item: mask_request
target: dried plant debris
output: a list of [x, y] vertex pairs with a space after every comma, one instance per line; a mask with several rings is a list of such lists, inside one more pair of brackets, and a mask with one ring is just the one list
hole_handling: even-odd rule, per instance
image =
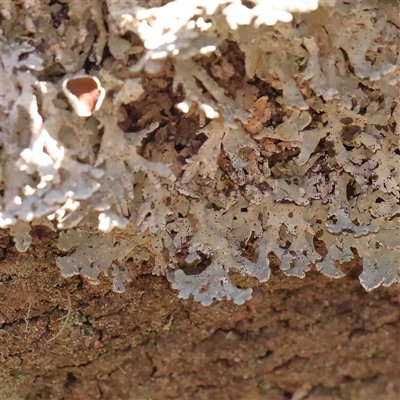
[[9, 228], [17, 250], [24, 253], [35, 240], [36, 225], [57, 232], [60, 255], [57, 262], [63, 276], [81, 275], [97, 285], [102, 274], [114, 278], [113, 289], [120, 293], [133, 277], [135, 265], [150, 264], [154, 273], [166, 275], [182, 299], [192, 295], [205, 306], [225, 297], [241, 304], [252, 297], [252, 287], [232, 283], [232, 273], [254, 277], [265, 283], [270, 277], [270, 259], [274, 259], [285, 274], [302, 278], [312, 266], [333, 279], [344, 275], [340, 265], [359, 255], [364, 265], [359, 279], [366, 290], [400, 282], [400, 54], [400, 20], [396, 2], [291, 0], [243, 2], [239, 0], [107, 1], [104, 8], [99, 1], [17, 1], [1, 3], [2, 28], [0, 32], [1, 62], [1, 203], [0, 228]]

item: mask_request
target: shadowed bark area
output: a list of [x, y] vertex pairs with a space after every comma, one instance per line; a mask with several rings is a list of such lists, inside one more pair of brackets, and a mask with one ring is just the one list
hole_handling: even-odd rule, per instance
[[104, 399], [165, 400], [169, 399], [318, 400], [365, 400], [393, 400], [399, 397], [399, 372], [400, 292], [398, 286], [377, 289], [368, 295], [358, 282], [359, 266], [355, 263], [344, 266], [347, 273], [345, 278], [333, 281], [316, 272], [309, 273], [305, 279], [287, 278], [275, 268], [270, 281], [255, 290], [255, 297], [243, 307], [224, 301], [207, 308], [191, 301], [179, 300], [165, 278], [151, 276], [151, 267], [139, 266], [140, 272], [121, 295], [111, 292], [108, 284], [97, 286], [89, 285], [79, 277], [62, 279], [55, 264], [56, 248], [51, 240], [33, 247], [25, 254], [18, 253], [11, 243], [4, 249], [0, 269], [1, 337], [0, 399]]

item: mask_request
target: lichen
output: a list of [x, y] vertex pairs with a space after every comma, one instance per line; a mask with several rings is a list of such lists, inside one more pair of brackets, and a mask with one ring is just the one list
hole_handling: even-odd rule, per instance
[[[67, 252], [56, 261], [64, 277], [80, 274], [97, 285], [102, 274], [114, 277], [113, 290], [121, 293], [132, 278], [132, 264], [151, 263], [154, 273], [166, 275], [182, 299], [192, 295], [205, 306], [226, 297], [240, 304], [251, 298], [252, 289], [235, 286], [230, 279], [232, 271], [266, 282], [270, 276], [270, 257], [276, 257], [284, 274], [303, 278], [312, 266], [333, 279], [345, 275], [340, 266], [358, 255], [364, 264], [360, 280], [366, 291], [400, 282], [400, 185], [399, 16], [394, 5], [365, 1], [252, 1], [251, 8], [238, 0], [174, 0], [161, 5], [157, 2], [107, 0], [105, 10], [96, 2], [30, 2], [22, 0], [1, 4], [2, 28], [0, 34], [2, 87], [1, 208], [0, 228], [9, 228], [18, 251], [26, 251], [32, 241], [30, 230], [44, 220], [52, 229], [61, 231], [58, 241], [59, 250]], [[81, 113], [65, 89], [68, 82], [83, 76], [96, 84], [88, 93], [87, 111]], [[241, 66], [227, 59], [224, 48], [234, 42]], [[163, 93], [161, 104], [155, 95]]]

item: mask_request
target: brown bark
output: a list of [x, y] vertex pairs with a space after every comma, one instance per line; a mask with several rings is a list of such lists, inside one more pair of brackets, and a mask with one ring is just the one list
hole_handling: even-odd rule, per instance
[[91, 286], [79, 277], [63, 280], [55, 263], [57, 251], [52, 240], [46, 243], [39, 242], [26, 253], [17, 253], [11, 242], [4, 250], [0, 270], [0, 291], [1, 316], [0, 344], [1, 364], [0, 373], [0, 399], [131, 399], [135, 400], [202, 399], [284, 400], [289, 399], [328, 400], [393, 400], [399, 397], [399, 372], [400, 292], [398, 286], [379, 289], [368, 294], [360, 285], [357, 276], [360, 268], [354, 263], [346, 266], [347, 276], [339, 280], [331, 280], [314, 271], [303, 280], [286, 277], [276, 269], [270, 281], [257, 289], [253, 300], [242, 307], [224, 301], [207, 308], [191, 301], [180, 301], [164, 277], [151, 276], [151, 267], [141, 266], [140, 272], [122, 295], [111, 292], [108, 285]]

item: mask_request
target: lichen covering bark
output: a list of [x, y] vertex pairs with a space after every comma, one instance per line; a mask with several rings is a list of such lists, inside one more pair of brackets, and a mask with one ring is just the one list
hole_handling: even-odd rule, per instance
[[[360, 281], [367, 290], [399, 283], [400, 231], [400, 185], [399, 14], [395, 2], [354, 1], [350, 2], [284, 1], [194, 1], [178, 0], [162, 3], [155, 1], [106, 1], [106, 7], [91, 1], [33, 2], [20, 0], [2, 2], [1, 51], [3, 144], [1, 149], [2, 203], [0, 226], [9, 230], [19, 251], [26, 252], [32, 240], [31, 230], [38, 225], [60, 233], [57, 246], [66, 253], [56, 260], [63, 276], [81, 275], [98, 284], [100, 273], [113, 275], [113, 290], [122, 292], [136, 262], [150, 262], [154, 273], [166, 275], [182, 299], [192, 295], [205, 306], [225, 297], [241, 304], [252, 297], [252, 289], [233, 282], [232, 273], [254, 277], [263, 283], [270, 278], [270, 259], [277, 258], [284, 274], [303, 278], [312, 265], [333, 279], [343, 276], [340, 265], [360, 255], [364, 263]], [[78, 116], [62, 90], [63, 83], [82, 75], [98, 77], [106, 95], [99, 110], [86, 119]], [[232, 60], [232, 47], [240, 57]]]

